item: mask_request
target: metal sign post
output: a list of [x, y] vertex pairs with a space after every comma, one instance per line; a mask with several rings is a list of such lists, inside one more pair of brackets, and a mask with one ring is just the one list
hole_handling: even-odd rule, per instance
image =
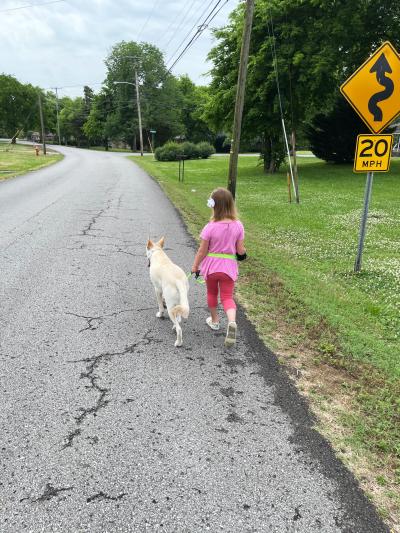
[[354, 272], [358, 273], [361, 269], [362, 259], [363, 250], [366, 231], [366, 227], [368, 216], [369, 207], [371, 196], [373, 180], [373, 172], [367, 172], [367, 179], [365, 189], [364, 201], [364, 205], [361, 222], [359, 238], [358, 245], [357, 255], [354, 267]]

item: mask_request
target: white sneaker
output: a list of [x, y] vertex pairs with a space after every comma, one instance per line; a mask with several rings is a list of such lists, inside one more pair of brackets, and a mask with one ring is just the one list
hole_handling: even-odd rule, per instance
[[228, 347], [234, 346], [236, 342], [237, 326], [236, 322], [229, 322], [228, 325], [224, 344], [227, 348]]
[[212, 322], [212, 318], [211, 316], [207, 318], [206, 321], [207, 324], [211, 329], [216, 331], [220, 329], [220, 325], [218, 321], [218, 323], [214, 323]]

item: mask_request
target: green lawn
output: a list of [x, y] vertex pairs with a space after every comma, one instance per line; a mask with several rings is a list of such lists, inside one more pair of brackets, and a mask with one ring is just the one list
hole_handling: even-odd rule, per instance
[[39, 156], [36, 156], [33, 146], [23, 145], [18, 144], [12, 145], [5, 143], [0, 143], [0, 181], [6, 179], [34, 170], [36, 170], [54, 163], [62, 159], [62, 155], [56, 152], [47, 150], [47, 155], [43, 156], [41, 151]]
[[[358, 276], [353, 273], [366, 175], [353, 174], [351, 166], [329, 165], [315, 158], [299, 158], [300, 188], [300, 205], [288, 203], [286, 168], [275, 175], [265, 175], [256, 157], [240, 157], [237, 193], [237, 205], [246, 230], [246, 238], [249, 260], [242, 266], [238, 294], [251, 319], [272, 348], [291, 350], [295, 359], [300, 349], [311, 351], [314, 364], [327, 365], [351, 376], [354, 402], [352, 412], [344, 412], [340, 422], [349, 432], [349, 443], [354, 447], [359, 446], [376, 454], [377, 460], [396, 470], [396, 484], [400, 481], [400, 190], [399, 182], [400, 160], [393, 160], [390, 173], [375, 174], [362, 271]], [[192, 233], [197, 236], [211, 214], [205, 203], [209, 194], [216, 186], [227, 186], [228, 157], [185, 162], [185, 183], [178, 183], [178, 164], [157, 162], [151, 159], [131, 158], [158, 180], [182, 213]]]

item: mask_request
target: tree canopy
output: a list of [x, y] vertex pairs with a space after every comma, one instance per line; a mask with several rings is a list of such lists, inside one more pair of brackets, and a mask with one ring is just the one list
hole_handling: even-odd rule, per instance
[[[351, 3], [345, 0], [258, 0], [255, 9], [249, 61], [242, 134], [244, 139], [258, 135], [262, 144], [265, 168], [273, 171], [283, 159], [281, 119], [276, 74], [278, 74], [283, 113], [286, 122], [292, 130], [302, 129], [315, 115], [332, 111], [338, 98], [340, 84], [385, 40], [390, 40], [397, 48], [400, 43], [398, 11], [391, 0], [384, 0], [378, 5], [371, 0], [355, 0]], [[227, 26], [214, 32], [217, 43], [208, 56], [213, 63], [211, 71], [212, 79], [206, 115], [215, 128], [231, 129], [245, 6], [241, 4], [232, 13]]]

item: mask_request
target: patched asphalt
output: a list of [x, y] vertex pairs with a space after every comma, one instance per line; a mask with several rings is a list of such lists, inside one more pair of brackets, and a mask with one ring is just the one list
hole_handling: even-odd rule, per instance
[[261, 342], [240, 310], [238, 347], [230, 351], [223, 349], [223, 332], [212, 332], [207, 329], [204, 287], [192, 282], [190, 292], [191, 315], [183, 325], [184, 346], [176, 349], [170, 321], [155, 318], [157, 308], [144, 253], [147, 236], [166, 236], [166, 250], [172, 259], [188, 272], [194, 256], [194, 243], [177, 213], [157, 184], [133, 163], [119, 154], [60, 148], [67, 158], [53, 167], [0, 183], [0, 451], [0, 529], [1, 533], [38, 532], [264, 532], [319, 532], [379, 533], [387, 530], [351, 475], [334, 454], [327, 442], [313, 429], [314, 421], [305, 403], [268, 349]]

